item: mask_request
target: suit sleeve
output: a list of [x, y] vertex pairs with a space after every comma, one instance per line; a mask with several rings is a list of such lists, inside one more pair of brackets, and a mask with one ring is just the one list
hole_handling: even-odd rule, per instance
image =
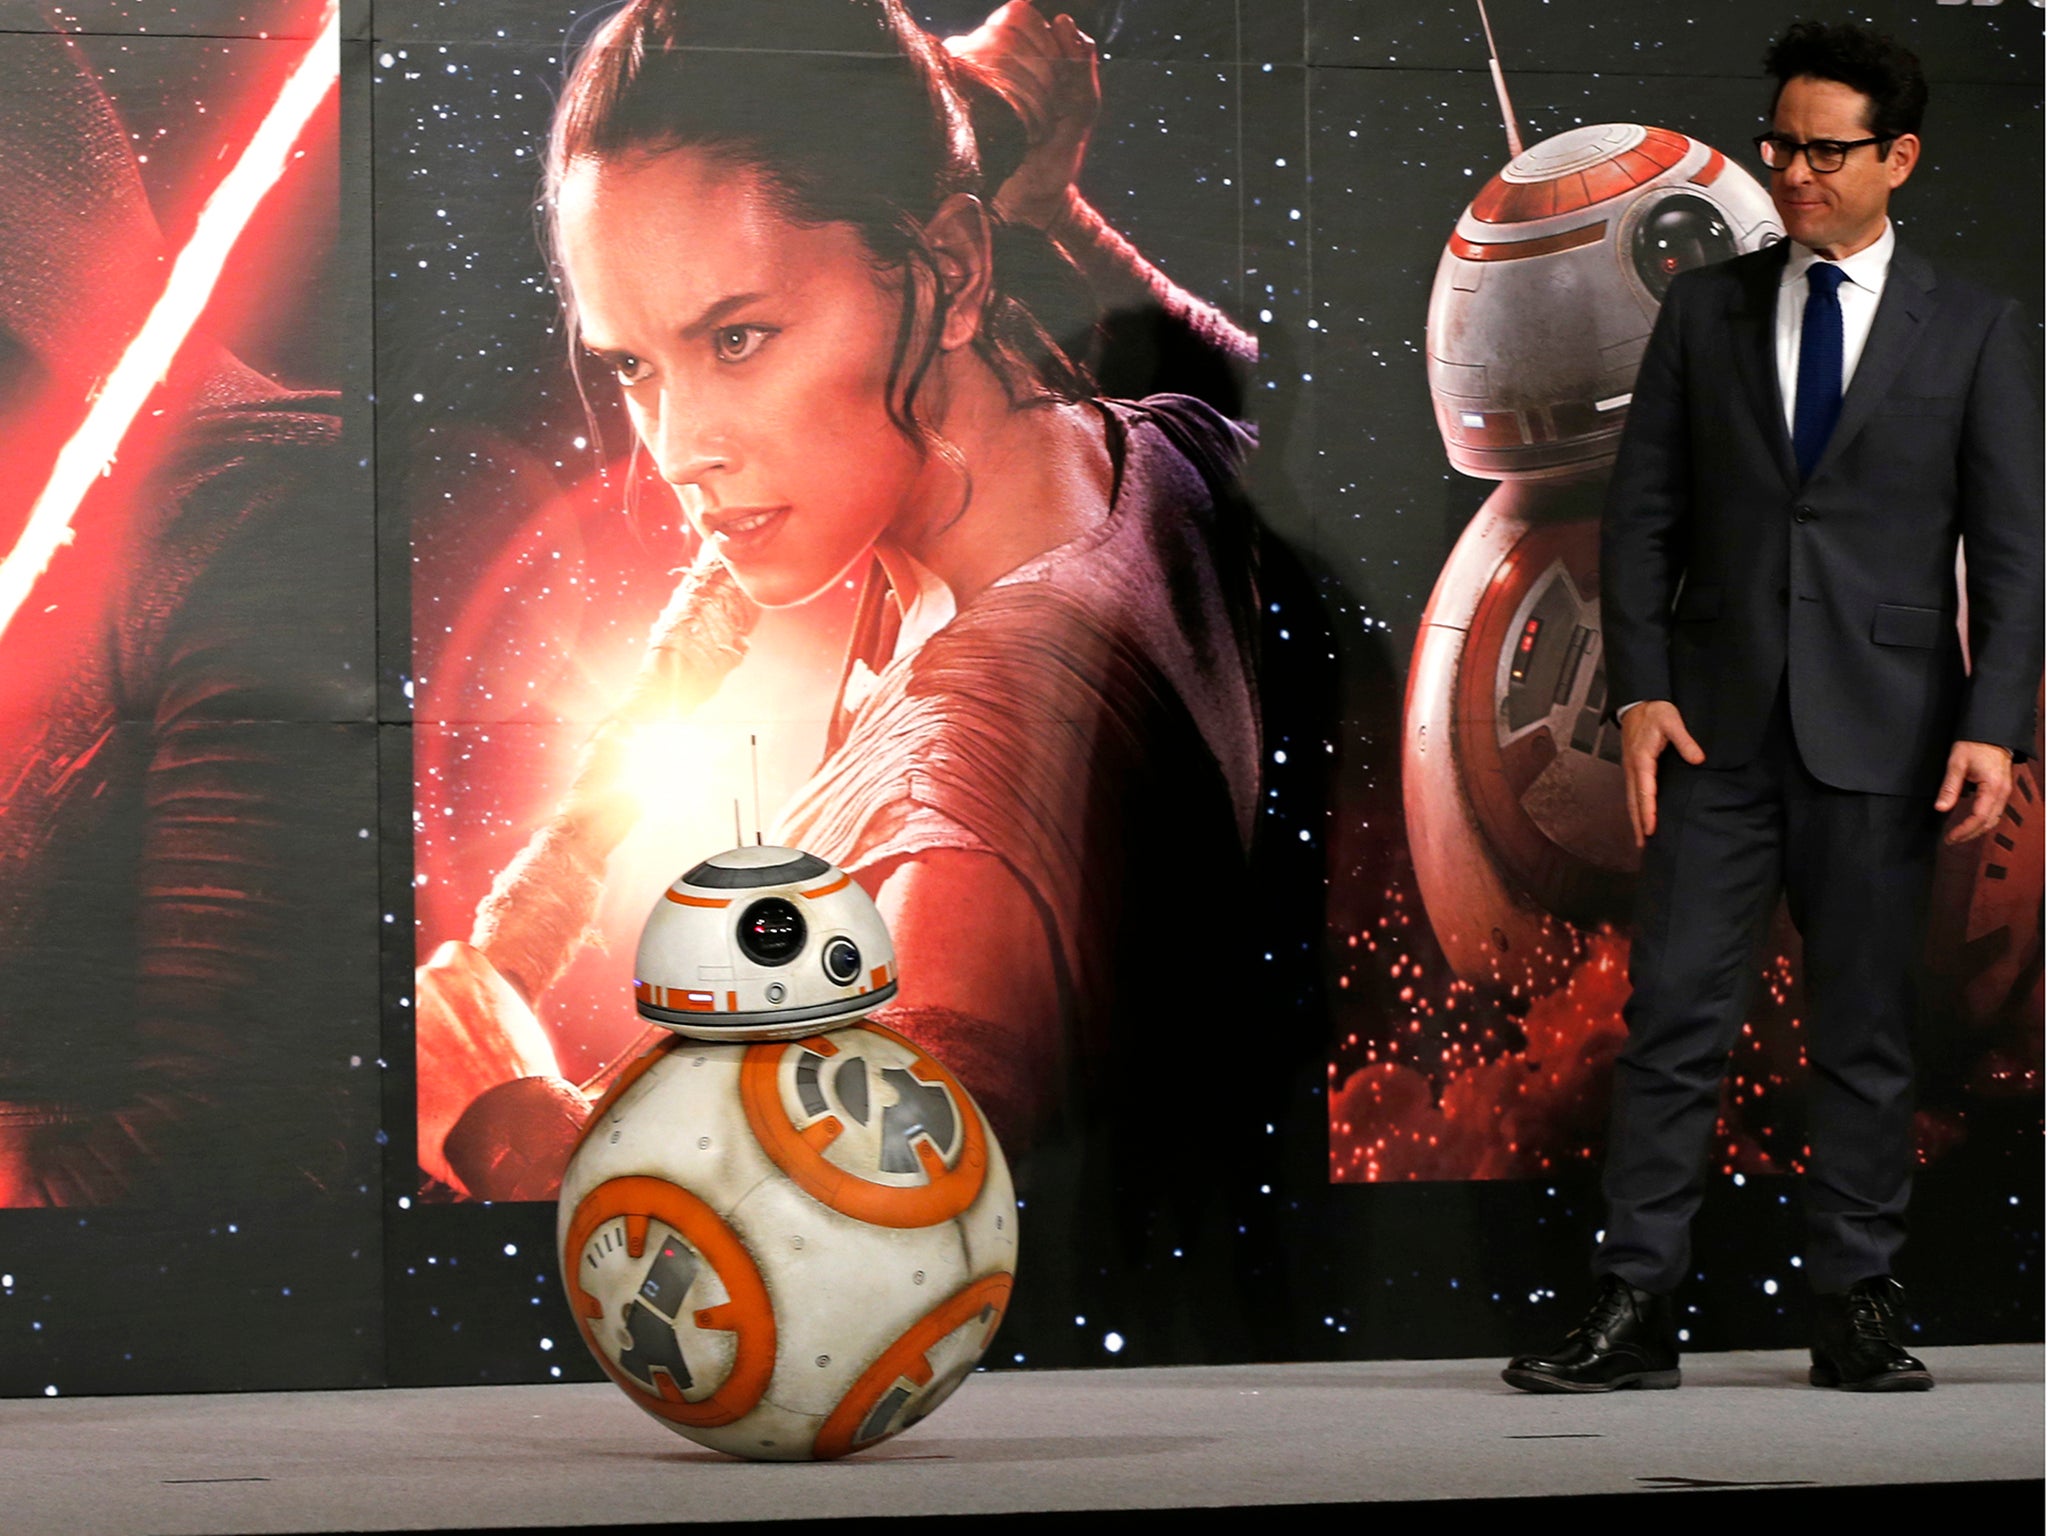
[[1653, 330], [1638, 376], [1604, 510], [1601, 545], [1601, 596], [1603, 641], [1611, 706], [1671, 698], [1669, 650], [1671, 603], [1683, 569], [1683, 532], [1690, 492], [1690, 449], [1681, 309], [1691, 285], [1681, 279], [1672, 287]]
[[2043, 423], [2034, 363], [2020, 307], [2009, 300], [1987, 335], [1971, 385], [1959, 448], [1958, 483], [1969, 615], [1971, 672], [1957, 738], [2005, 745], [2021, 758], [2033, 751], [2036, 701], [2043, 665]]

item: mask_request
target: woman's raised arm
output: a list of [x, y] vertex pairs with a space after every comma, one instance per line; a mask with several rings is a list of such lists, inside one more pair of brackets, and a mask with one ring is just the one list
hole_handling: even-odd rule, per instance
[[[1214, 305], [1173, 282], [1109, 224], [1077, 185], [1101, 101], [1095, 44], [1064, 14], [1049, 21], [1025, 0], [1007, 0], [975, 31], [945, 41], [946, 50], [1011, 106], [1026, 138], [1023, 156], [998, 187], [993, 203], [1003, 217], [1040, 228], [1066, 251], [1087, 279], [1114, 342], [1120, 323], [1128, 317], [1149, 320], [1153, 350], [1169, 357], [1189, 345], [1238, 374], [1257, 360], [1258, 341]], [[1189, 381], [1166, 379], [1168, 385], [1206, 398], [1214, 392], [1197, 386], [1209, 368], [1195, 368]], [[1210, 403], [1237, 415], [1239, 401], [1211, 399]]]

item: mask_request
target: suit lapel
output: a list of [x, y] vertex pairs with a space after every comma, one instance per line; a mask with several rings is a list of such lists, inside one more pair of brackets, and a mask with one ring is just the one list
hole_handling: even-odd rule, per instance
[[1925, 261], [1902, 247], [1895, 247], [1872, 327], [1843, 400], [1841, 413], [1827, 446], [1813, 472], [1816, 480], [1828, 469], [1870, 417], [1903, 366], [1923, 321], [1932, 309], [1933, 270]]
[[1731, 316], [1732, 341], [1743, 386], [1756, 413], [1764, 441], [1769, 444], [1789, 488], [1798, 486], [1797, 464], [1784, 418], [1784, 406], [1779, 383], [1776, 350], [1776, 317], [1778, 293], [1790, 247], [1781, 244], [1773, 248], [1771, 259], [1755, 261], [1745, 273], [1740, 306]]

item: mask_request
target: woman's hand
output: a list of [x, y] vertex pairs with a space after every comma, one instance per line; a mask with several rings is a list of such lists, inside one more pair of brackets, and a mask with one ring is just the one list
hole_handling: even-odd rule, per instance
[[427, 963], [417, 969], [414, 1011], [418, 1093], [418, 1149], [420, 1166], [429, 1175], [461, 1191], [469, 1186], [449, 1160], [446, 1146], [451, 1130], [476, 1100], [507, 1083], [525, 1079], [560, 1080], [560, 1067], [553, 1044], [525, 998], [501, 975], [482, 951], [468, 944], [451, 942], [441, 945]]
[[1027, 0], [1006, 0], [973, 32], [943, 41], [948, 52], [978, 69], [1011, 104], [1024, 124], [1030, 148], [1018, 169], [996, 190], [995, 207], [1003, 217], [1049, 230], [1066, 212], [1070, 190], [1078, 180], [1100, 104], [1100, 83], [1094, 43], [1067, 14], [1048, 21]]

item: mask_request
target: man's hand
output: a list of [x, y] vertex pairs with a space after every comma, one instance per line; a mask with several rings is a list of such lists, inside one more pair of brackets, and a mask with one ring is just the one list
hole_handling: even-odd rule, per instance
[[1668, 700], [1650, 700], [1629, 707], [1622, 716], [1622, 758], [1629, 811], [1636, 844], [1640, 848], [1656, 829], [1657, 760], [1667, 745], [1675, 747], [1684, 760], [1695, 767], [1704, 761], [1705, 753], [1689, 733], [1676, 706]]
[[944, 40], [946, 51], [978, 67], [1010, 103], [1023, 122], [1030, 147], [1020, 166], [995, 193], [995, 207], [1003, 217], [1047, 230], [1066, 210], [1069, 190], [1078, 179], [1101, 100], [1095, 45], [1068, 15], [1049, 20], [1024, 0], [1010, 0], [993, 11], [976, 31]]
[[1945, 842], [1951, 846], [1979, 838], [1998, 822], [2013, 789], [2012, 754], [2007, 748], [1989, 743], [1958, 740], [1951, 749], [1946, 772], [1933, 808], [1939, 813], [1948, 814], [1960, 801], [1967, 784], [1976, 786], [1968, 816], [1947, 832]]

